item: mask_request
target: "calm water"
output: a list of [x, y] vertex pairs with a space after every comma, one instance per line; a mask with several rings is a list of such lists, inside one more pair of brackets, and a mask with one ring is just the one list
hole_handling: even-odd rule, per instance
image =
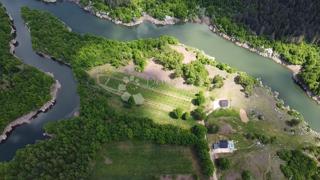
[[[242, 71], [247, 72], [253, 76], [261, 78], [263, 82], [274, 90], [280, 92], [280, 96], [287, 104], [301, 112], [312, 128], [319, 131], [320, 129], [320, 107], [308, 97], [305, 94], [292, 80], [290, 71], [268, 59], [257, 55], [237, 46], [227, 41], [212, 33], [206, 25], [192, 24], [191, 23], [167, 26], [156, 26], [149, 23], [145, 23], [138, 26], [129, 28], [120, 25], [116, 25], [108, 21], [99, 19], [81, 10], [78, 6], [68, 2], [62, 2], [55, 4], [46, 4], [33, 0], [0, 0], [4, 3], [11, 13], [19, 26], [18, 31], [18, 41], [22, 44], [17, 50], [17, 55], [22, 58], [27, 63], [40, 68], [40, 69], [56, 73], [56, 78], [61, 77], [62, 85], [67, 90], [60, 92], [60, 97], [64, 93], [64, 97], [49, 113], [45, 114], [32, 124], [42, 124], [39, 126], [33, 126], [36, 131], [46, 122], [50, 120], [56, 120], [62, 117], [66, 117], [74, 109], [75, 105], [78, 101], [75, 91], [75, 85], [74, 80], [69, 69], [56, 63], [37, 57], [31, 49], [30, 38], [22, 24], [19, 14], [19, 6], [28, 6], [32, 8], [39, 9], [48, 10], [63, 21], [76, 32], [81, 33], [89, 33], [117, 40], [130, 40], [139, 38], [156, 37], [165, 34], [177, 37], [183, 43], [195, 47], [204, 51], [218, 60], [228, 64]], [[10, 137], [7, 143], [0, 145], [1, 160], [4, 152], [6, 157], [11, 157], [14, 149], [23, 146], [27, 143], [32, 143], [40, 136], [33, 136], [26, 130], [18, 134], [25, 137], [26, 143], [15, 136], [16, 132], [28, 126], [23, 126], [15, 131]], [[11, 141], [17, 144], [9, 148]], [[62, 107], [61, 111], [58, 107]]]

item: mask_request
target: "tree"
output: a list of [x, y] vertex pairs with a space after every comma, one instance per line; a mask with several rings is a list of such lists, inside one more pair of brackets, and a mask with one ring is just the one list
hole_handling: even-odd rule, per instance
[[184, 113], [182, 118], [185, 120], [190, 120], [191, 118], [191, 116], [190, 112], [186, 112]]
[[200, 107], [196, 108], [192, 113], [192, 117], [193, 115], [194, 119], [199, 120], [204, 120], [206, 117], [206, 113], [204, 112], [204, 108], [203, 107]]
[[171, 112], [171, 116], [176, 119], [181, 119], [183, 115], [184, 114], [182, 109], [181, 108], [177, 108], [175, 109]]
[[226, 170], [230, 168], [230, 160], [226, 158], [220, 158], [216, 160], [216, 164], [219, 169], [222, 170]]
[[203, 91], [201, 91], [197, 94], [196, 95], [195, 104], [199, 106], [203, 105], [205, 102], [206, 101], [205, 96]]

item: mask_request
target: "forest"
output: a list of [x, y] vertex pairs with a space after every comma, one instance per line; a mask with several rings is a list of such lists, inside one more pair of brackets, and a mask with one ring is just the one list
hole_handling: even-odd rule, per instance
[[23, 115], [31, 111], [36, 110], [44, 104], [51, 99], [50, 94], [51, 85], [53, 84], [53, 79], [49, 76], [43, 73], [32, 67], [22, 64], [20, 60], [13, 56], [10, 52], [9, 42], [15, 37], [11, 33], [11, 29], [12, 23], [9, 18], [4, 8], [0, 4], [0, 108], [0, 130], [1, 134], [4, 129], [10, 122]]
[[[222, 1], [214, 0], [205, 2], [202, 7], [206, 7], [206, 15], [210, 17], [212, 22], [220, 31], [229, 35], [241, 42], [247, 42], [252, 47], [259, 48], [272, 48], [275, 52], [279, 53], [281, 58], [291, 64], [295, 64], [302, 65], [302, 71], [298, 74], [299, 80], [305, 84], [315, 95], [320, 95], [320, 63], [319, 28], [320, 17], [318, 9], [320, 5], [319, 1], [312, 0], [298, 1], [259, 1], [246, 0], [242, 1], [236, 0], [232, 0]], [[298, 12], [300, 16], [296, 16]]]
[[303, 65], [303, 69], [299, 74], [299, 80], [305, 84], [315, 95], [320, 95], [320, 74], [319, 70], [320, 58], [320, 49], [319, 45], [320, 39], [320, 18], [320, 3], [316, 0], [305, 0], [301, 1], [297, 0], [288, 1], [266, 0], [259, 1], [251, 0], [228, 0], [224, 1], [216, 0], [167, 0], [157, 1], [153, 0], [149, 1], [143, 0], [80, 0], [81, 6], [88, 6], [90, 1], [94, 11], [109, 12], [111, 17], [125, 22], [133, 21], [142, 16], [144, 11], [157, 19], [163, 19], [167, 16], [175, 17], [182, 20], [186, 19], [191, 20], [197, 17], [202, 17], [207, 16], [211, 19], [211, 23], [216, 26], [218, 30], [231, 36], [242, 42], [247, 42], [251, 46], [257, 48], [271, 48], [276, 52], [280, 54], [281, 58], [291, 64], [296, 64]]
[[[212, 175], [214, 167], [210, 158], [208, 146], [204, 138], [206, 131], [205, 127], [197, 125], [188, 130], [179, 128], [171, 125], [162, 125], [156, 124], [150, 119], [119, 113], [108, 104], [109, 95], [95, 84], [94, 80], [89, 77], [86, 71], [91, 67], [107, 63], [117, 66], [127, 63], [129, 59], [135, 56], [133, 52], [140, 50], [144, 58], [159, 53], [162, 48], [167, 45], [177, 43], [175, 39], [165, 36], [155, 39], [148, 39], [126, 42], [113, 41], [93, 36], [87, 35], [81, 36], [68, 31], [60, 21], [49, 13], [23, 8], [22, 13], [24, 19], [31, 28], [32, 39], [34, 47], [37, 51], [44, 52], [71, 65], [79, 84], [78, 88], [78, 92], [80, 96], [80, 116], [70, 119], [48, 124], [45, 128], [48, 133], [54, 135], [54, 138], [36, 143], [18, 151], [13, 160], [7, 163], [0, 164], [0, 176], [9, 179], [87, 179], [91, 171], [90, 163], [92, 158], [105, 143], [117, 141], [130, 140], [140, 140], [158, 144], [168, 144], [192, 147], [196, 153], [203, 175], [208, 176]], [[102, 49], [112, 55], [107, 56]], [[88, 54], [94, 49], [96, 54]], [[118, 49], [122, 45], [124, 49]], [[75, 45], [70, 47], [69, 43]], [[64, 49], [59, 46], [56, 44], [60, 44]]]

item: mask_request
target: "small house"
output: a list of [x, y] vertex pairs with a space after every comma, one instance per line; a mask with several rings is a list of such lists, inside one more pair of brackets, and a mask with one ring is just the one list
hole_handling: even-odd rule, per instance
[[220, 108], [228, 108], [229, 106], [229, 101], [227, 100], [220, 100], [219, 103]]
[[220, 109], [222, 108], [223, 109], [229, 108], [230, 106], [230, 101], [226, 99], [217, 99], [219, 100], [215, 100], [212, 104], [213, 108], [213, 110]]
[[231, 153], [235, 151], [236, 150], [235, 148], [234, 141], [230, 140], [222, 140], [218, 141], [219, 142], [213, 144], [212, 146], [213, 152], [218, 153]]

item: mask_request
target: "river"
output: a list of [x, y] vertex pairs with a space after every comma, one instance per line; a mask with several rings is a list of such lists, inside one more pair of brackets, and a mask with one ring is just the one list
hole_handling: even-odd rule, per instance
[[71, 117], [78, 109], [80, 99], [76, 92], [77, 90], [77, 85], [71, 69], [66, 66], [54, 61], [46, 59], [37, 55], [32, 49], [31, 39], [30, 34], [25, 26], [20, 14], [20, 1], [3, 1], [1, 0], [14, 20], [14, 24], [17, 29], [17, 40], [20, 44], [16, 49], [16, 55], [25, 63], [39, 69], [44, 72], [49, 72], [53, 74], [55, 79], [59, 81], [61, 85], [58, 94], [55, 106], [46, 113], [39, 114], [37, 118], [33, 119], [30, 124], [27, 124], [16, 127], [11, 133], [7, 140], [0, 144], [0, 161], [10, 160], [18, 149], [22, 148], [28, 144], [33, 144], [38, 140], [42, 140], [46, 138], [43, 134], [43, 126], [48, 122]]
[[[75, 4], [65, 1], [59, 2], [55, 4], [47, 4], [32, 0], [0, 0], [7, 8], [9, 12], [13, 17], [17, 26], [18, 40], [20, 44], [16, 51], [16, 55], [22, 59], [26, 63], [36, 67], [44, 71], [52, 72], [61, 83], [62, 87], [58, 97], [57, 103], [47, 114], [42, 114], [29, 125], [24, 125], [16, 128], [6, 142], [0, 145], [0, 160], [10, 159], [16, 150], [26, 144], [35, 142], [36, 139], [44, 139], [39, 135], [41, 127], [48, 121], [69, 117], [78, 105], [79, 101], [76, 92], [76, 86], [75, 81], [69, 68], [52, 61], [39, 57], [32, 51], [30, 41], [30, 36], [23, 24], [20, 16], [19, 9], [22, 6], [28, 6], [35, 9], [45, 10], [49, 11], [66, 23], [74, 31], [82, 34], [87, 33], [103, 36], [110, 39], [123, 40], [130, 40], [139, 38], [156, 37], [165, 34], [175, 36], [184, 44], [195, 47], [216, 58], [218, 61], [226, 63], [240, 70], [260, 78], [264, 83], [280, 93], [280, 97], [289, 105], [303, 114], [306, 120], [314, 130], [320, 131], [320, 107], [303, 92], [293, 81], [291, 72], [284, 67], [276, 63], [271, 60], [250, 52], [245, 49], [241, 48], [211, 32], [206, 25], [195, 24], [189, 23], [165, 26], [157, 26], [150, 23], [144, 23], [135, 27], [126, 27], [121, 25], [117, 25], [109, 21], [99, 19], [83, 11]], [[3, 152], [5, 157], [3, 158]]]

